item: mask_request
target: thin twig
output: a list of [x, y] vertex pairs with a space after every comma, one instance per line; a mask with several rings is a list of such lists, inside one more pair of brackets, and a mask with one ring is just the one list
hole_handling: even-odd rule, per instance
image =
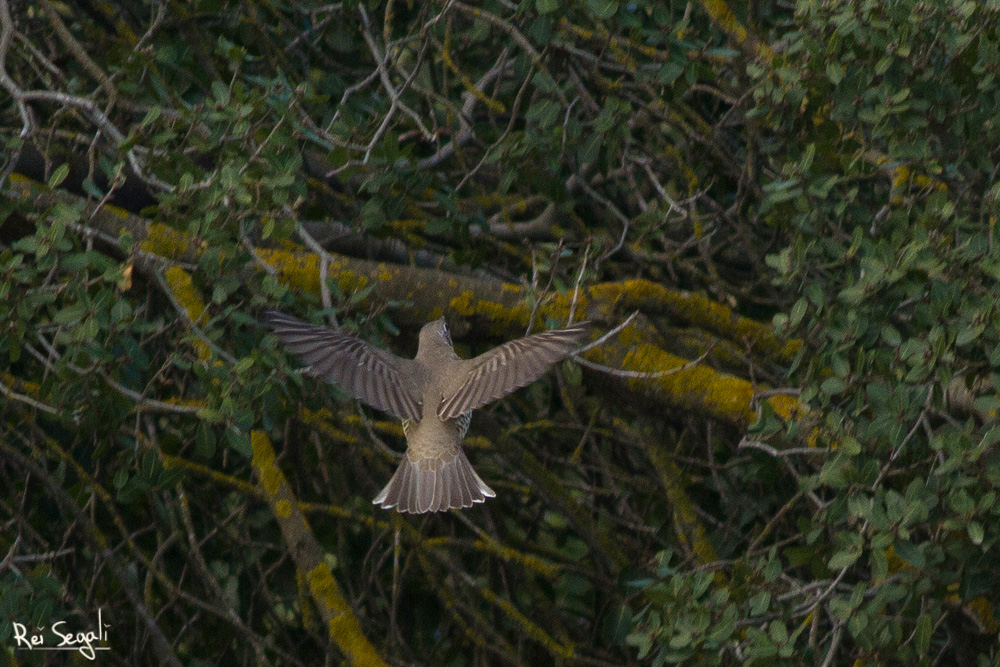
[[744, 437], [740, 442], [737, 448], [739, 450], [750, 448], [759, 450], [764, 452], [775, 458], [786, 457], [801, 455], [815, 455], [819, 454], [826, 455], [830, 452], [825, 449], [813, 447], [778, 449], [763, 442], [756, 440]]
[[15, 32], [9, 6], [8, 0], [0, 0], [0, 86], [7, 90], [16, 103], [22, 122], [22, 127], [18, 136], [22, 142], [12, 152], [7, 163], [0, 172], [0, 191], [4, 186], [7, 179], [19, 160], [24, 140], [29, 136], [34, 125], [33, 116], [30, 109], [25, 101], [23, 92], [17, 84], [6, 71], [6, 58], [12, 38]]
[[6, 386], [7, 385], [0, 380], [0, 393], [2, 393], [9, 399], [22, 402], [49, 414], [56, 415], [61, 414], [58, 410], [27, 395], [21, 394]]
[[596, 340], [580, 348], [573, 352], [573, 355], [578, 356], [589, 350], [602, 344], [622, 330], [636, 317], [638, 316], [640, 311], [636, 310], [623, 322]]
[[320, 282], [321, 296], [323, 306], [328, 315], [330, 325], [335, 328], [339, 326], [333, 308], [329, 287], [327, 283], [327, 277], [330, 260], [330, 255], [315, 239], [300, 222], [296, 227], [297, 234], [309, 248], [319, 257], [320, 263], [320, 274], [319, 278]]
[[589, 242], [585, 249], [584, 257], [575, 283], [573, 295], [571, 302], [567, 325], [572, 324], [575, 314], [579, 293], [581, 283], [585, 272], [591, 246]]
[[[183, 414], [193, 414], [202, 409], [202, 405], [185, 405], [163, 402], [158, 400], [147, 398], [142, 394], [126, 387], [108, 376], [103, 370], [97, 370], [98, 374], [102, 377], [109, 386], [136, 403], [135, 410], [149, 412], [161, 412]], [[50, 357], [57, 360], [61, 359], [61, 355], [52, 343], [45, 339], [41, 333], [37, 333], [36, 338], [49, 353]], [[48, 368], [52, 367], [52, 363], [31, 346], [26, 344], [25, 346], [34, 356], [45, 364]], [[89, 371], [70, 362], [66, 362], [67, 367], [80, 375], [88, 375]]]
[[237, 361], [233, 356], [218, 346], [214, 341], [210, 340], [197, 323], [191, 319], [185, 307], [178, 302], [171, 288], [163, 275], [162, 271], [151, 272], [176, 310], [184, 319], [198, 337], [203, 342], [220, 358], [232, 365], [236, 365]]
[[606, 373], [616, 377], [635, 379], [656, 379], [679, 373], [699, 365], [710, 353], [714, 346], [715, 342], [714, 340], [707, 350], [700, 356], [696, 359], [688, 362], [681, 366], [663, 371], [653, 372], [631, 371], [611, 368], [579, 357], [573, 357], [577, 362], [586, 367]]

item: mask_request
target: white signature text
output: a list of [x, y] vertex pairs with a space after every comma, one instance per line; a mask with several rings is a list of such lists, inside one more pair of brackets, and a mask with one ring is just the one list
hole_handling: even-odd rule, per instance
[[51, 625], [50, 631], [58, 640], [58, 644], [46, 645], [46, 638], [45, 627], [36, 628], [34, 632], [29, 633], [28, 629], [23, 623], [13, 622], [13, 634], [18, 650], [75, 650], [88, 659], [93, 661], [96, 657], [96, 651], [110, 649], [106, 646], [97, 646], [93, 644], [106, 642], [109, 638], [106, 629], [111, 626], [103, 623], [102, 611], [98, 608], [97, 631], [77, 632], [71, 632], [67, 630], [65, 621], [59, 621]]

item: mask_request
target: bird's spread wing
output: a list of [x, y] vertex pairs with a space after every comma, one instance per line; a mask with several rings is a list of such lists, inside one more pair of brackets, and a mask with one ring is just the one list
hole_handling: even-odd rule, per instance
[[422, 415], [419, 387], [407, 371], [412, 361], [399, 358], [352, 335], [324, 327], [318, 327], [276, 311], [266, 311], [264, 320], [273, 330], [285, 347], [303, 363], [310, 366], [309, 373], [332, 383], [350, 395], [375, 408], [386, 412], [400, 419], [420, 420]]
[[564, 358], [576, 348], [590, 325], [585, 322], [567, 327], [522, 338], [507, 343], [464, 363], [468, 370], [461, 373], [453, 390], [445, 393], [438, 408], [438, 414], [441, 419], [451, 419], [480, 407], [538, 379], [554, 363]]

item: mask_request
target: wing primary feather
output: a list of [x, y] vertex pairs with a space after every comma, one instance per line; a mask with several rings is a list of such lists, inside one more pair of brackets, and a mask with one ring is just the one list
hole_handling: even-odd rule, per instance
[[452, 504], [450, 498], [446, 498], [446, 475], [450, 468], [449, 466], [445, 465], [439, 467], [435, 480], [435, 492], [434, 501], [432, 505], [432, 511], [440, 511], [448, 509]]
[[388, 412], [401, 419], [420, 419], [420, 389], [415, 383], [410, 365], [413, 361], [401, 359], [342, 331], [315, 326], [276, 311], [269, 311], [264, 314], [264, 319], [289, 351], [310, 367], [310, 373], [336, 385], [354, 397], [380, 410]]
[[499, 398], [537, 379], [554, 363], [566, 357], [577, 345], [590, 326], [586, 323], [580, 323], [566, 328], [538, 334], [506, 343], [470, 361], [470, 370], [461, 383], [443, 397], [438, 406], [438, 416], [443, 419], [451, 419]]
[[397, 507], [398, 511], [402, 512], [406, 512], [410, 511], [411, 503], [411, 493], [413, 486], [410, 479], [412, 472], [412, 464], [405, 457], [401, 464], [405, 466], [405, 471], [400, 481], [399, 496]]

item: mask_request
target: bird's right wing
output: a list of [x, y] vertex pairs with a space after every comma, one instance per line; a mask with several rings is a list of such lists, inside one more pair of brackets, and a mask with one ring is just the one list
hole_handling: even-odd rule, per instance
[[420, 392], [408, 368], [412, 361], [403, 359], [344, 332], [312, 325], [277, 311], [269, 310], [264, 313], [265, 323], [270, 326], [288, 351], [292, 353], [303, 363], [308, 365], [310, 373], [335, 385], [350, 395], [373, 407], [399, 418], [420, 421], [422, 416]]
[[560, 361], [576, 348], [589, 328], [589, 323], [583, 322], [571, 326], [534, 335], [511, 341], [464, 363], [468, 370], [461, 374], [454, 389], [445, 394], [438, 408], [438, 414], [441, 419], [451, 419], [471, 411], [503, 396], [541, 377], [553, 363]]

